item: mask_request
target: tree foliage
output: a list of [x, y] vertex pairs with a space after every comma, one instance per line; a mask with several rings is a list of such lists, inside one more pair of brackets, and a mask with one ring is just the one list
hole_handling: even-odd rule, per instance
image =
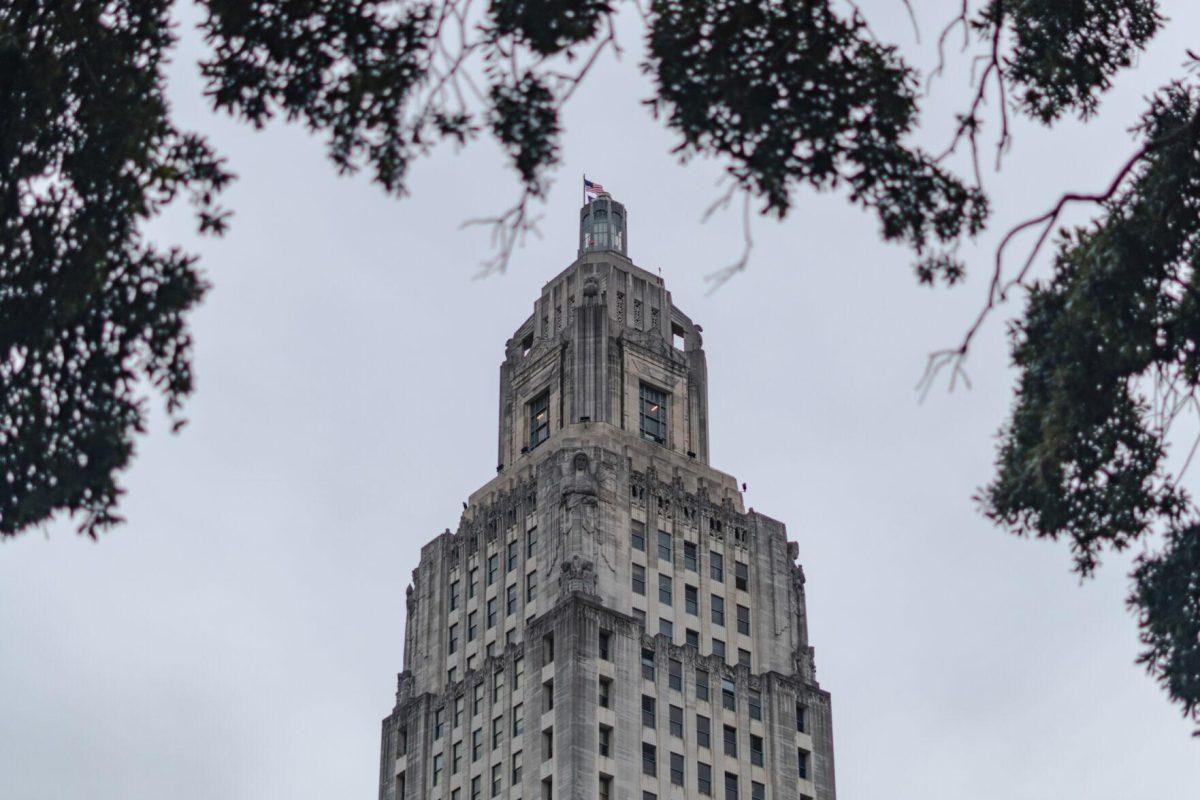
[[[966, 272], [957, 247], [986, 228], [989, 208], [980, 166], [984, 130], [995, 127], [996, 166], [1012, 143], [1008, 116], [1019, 113], [1046, 125], [1099, 114], [1103, 95], [1167, 21], [1157, 0], [965, 0], [936, 41], [943, 72], [946, 47], [959, 34], [980, 67], [945, 152], [931, 153], [912, 144], [921, 105], [920, 77], [894, 46], [879, 39], [855, 4], [844, 0], [495, 0], [474, 6], [470, 0], [199, 0], [207, 52], [200, 65], [212, 107], [258, 127], [279, 116], [325, 137], [331, 162], [342, 172], [366, 170], [387, 193], [404, 194], [410, 165], [441, 141], [464, 145], [484, 135], [495, 138], [518, 177], [522, 195], [514, 206], [488, 221], [498, 247], [488, 269], [501, 269], [534, 222], [528, 204], [544, 196], [559, 157], [560, 113], [602, 54], [620, 52], [613, 15], [635, 6], [644, 26], [650, 111], [678, 136], [677, 157], [714, 157], [728, 172], [729, 193], [764, 213], [786, 218], [797, 189], [837, 190], [878, 219], [882, 236], [910, 248], [919, 282], [955, 284]], [[200, 231], [220, 235], [227, 221], [216, 197], [232, 177], [202, 137], [175, 127], [164, 97], [163, 63], [174, 41], [171, 1], [10, 0], [0, 6], [0, 534], [12, 535], [66, 512], [91, 536], [117, 521], [118, 475], [129, 463], [152, 396], [160, 396], [175, 419], [192, 387], [187, 317], [206, 289], [195, 257], [145, 238], [143, 225], [180, 195], [192, 201]], [[1200, 97], [1195, 79], [1183, 76], [1150, 97], [1128, 160], [1101, 192], [1063, 194], [1051, 208], [1002, 235], [986, 301], [959, 346], [931, 356], [930, 381], [947, 369], [957, 378], [979, 327], [1010, 293], [1023, 290], [1028, 303], [1010, 330], [1018, 383], [1012, 415], [1002, 431], [995, 478], [979, 498], [988, 516], [1017, 533], [1070, 541], [1080, 575], [1091, 575], [1105, 551], [1143, 543], [1129, 602], [1142, 624], [1143, 662], [1194, 721], [1200, 722], [1200, 520], [1182, 481], [1189, 462], [1168, 467], [1173, 422], [1199, 410], [1197, 245], [1200, 234]], [[1065, 209], [1091, 205], [1092, 224], [1057, 233]], [[1038, 236], [1015, 271], [1004, 259], [1030, 231]], [[964, 178], [946, 158], [966, 146], [972, 168]], [[1053, 241], [1055, 258], [1040, 271], [1036, 255]]]

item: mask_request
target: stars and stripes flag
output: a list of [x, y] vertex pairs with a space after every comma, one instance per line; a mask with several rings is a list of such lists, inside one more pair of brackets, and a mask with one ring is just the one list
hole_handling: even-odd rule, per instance
[[605, 191], [602, 185], [589, 179], [585, 175], [583, 181], [584, 193], [585, 197], [597, 195]]

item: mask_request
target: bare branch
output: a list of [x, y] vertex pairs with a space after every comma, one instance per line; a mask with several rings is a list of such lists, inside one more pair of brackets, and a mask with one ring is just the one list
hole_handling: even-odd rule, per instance
[[[754, 245], [752, 233], [751, 214], [751, 196], [749, 192], [743, 192], [742, 220], [743, 226], [743, 250], [739, 258], [731, 264], [717, 271], [705, 276], [705, 281], [712, 284], [707, 294], [710, 295], [720, 288], [735, 275], [745, 270], [748, 264], [750, 255]], [[705, 220], [718, 206], [722, 208], [727, 207], [734, 191], [737, 187], [736, 183], [725, 196], [714, 204], [705, 215]]]

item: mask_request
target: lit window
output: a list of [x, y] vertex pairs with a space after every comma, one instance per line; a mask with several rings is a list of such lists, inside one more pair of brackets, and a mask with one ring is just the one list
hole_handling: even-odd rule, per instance
[[667, 431], [666, 422], [666, 407], [667, 397], [666, 393], [641, 383], [640, 388], [640, 431], [643, 438], [661, 444], [665, 444]]
[[530, 431], [529, 448], [533, 449], [548, 438], [550, 433], [549, 410], [549, 392], [544, 392], [529, 404]]

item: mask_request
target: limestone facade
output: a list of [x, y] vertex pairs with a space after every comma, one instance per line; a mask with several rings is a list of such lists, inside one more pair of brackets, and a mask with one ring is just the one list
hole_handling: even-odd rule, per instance
[[[627, 220], [622, 206], [604, 195], [583, 208], [579, 258], [545, 286], [532, 314], [508, 342], [500, 379], [497, 476], [470, 497], [457, 527], [426, 544], [408, 590], [403, 671], [398, 677], [395, 707], [382, 726], [379, 800], [670, 800], [835, 800], [830, 697], [817, 683], [807, 634], [804, 572], [783, 524], [744, 506], [736, 480], [709, 466], [707, 375], [700, 327], [675, 308], [661, 278], [635, 266], [624, 254]], [[616, 218], [602, 236], [591, 233], [600, 211]]]

